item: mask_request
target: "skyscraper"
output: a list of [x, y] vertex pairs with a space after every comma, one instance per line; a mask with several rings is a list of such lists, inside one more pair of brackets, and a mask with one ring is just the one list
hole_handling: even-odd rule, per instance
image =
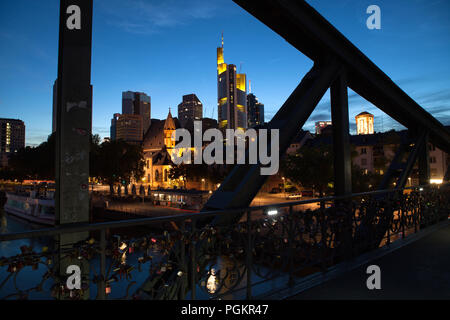
[[16, 152], [20, 149], [25, 147], [25, 126], [23, 121], [18, 119], [12, 119], [0, 118], [0, 166], [7, 166], [7, 161], [9, 154]]
[[136, 144], [140, 144], [143, 139], [142, 120], [142, 116], [138, 115], [130, 114], [123, 114], [118, 116], [115, 125], [115, 140], [123, 140], [129, 143]]
[[264, 104], [261, 104], [253, 93], [249, 93], [247, 96], [247, 111], [248, 127], [254, 127], [258, 125], [264, 124]]
[[111, 120], [110, 135], [110, 139], [111, 141], [116, 140], [116, 134], [117, 122], [120, 115], [119, 113], [115, 113], [113, 116], [113, 118]]
[[246, 75], [244, 74], [236, 73], [236, 66], [232, 64], [228, 65], [224, 63], [223, 46], [223, 34], [222, 36], [222, 46], [217, 49], [218, 93], [218, 115], [219, 129], [223, 130], [228, 129], [247, 128], [247, 105], [246, 82]]
[[122, 114], [135, 115], [140, 115], [142, 118], [142, 123], [143, 135], [147, 131], [150, 125], [151, 113], [151, 98], [146, 94], [142, 92], [137, 92], [127, 91], [122, 93]]
[[183, 100], [178, 106], [178, 119], [183, 127], [188, 120], [201, 120], [203, 116], [203, 105], [195, 94], [183, 95]]

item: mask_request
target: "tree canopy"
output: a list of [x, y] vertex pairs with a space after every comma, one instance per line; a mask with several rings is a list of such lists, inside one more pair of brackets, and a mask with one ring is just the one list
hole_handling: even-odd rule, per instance
[[[326, 190], [331, 191], [334, 184], [333, 147], [331, 144], [323, 144], [318, 146], [304, 145], [297, 154], [287, 155], [281, 163], [281, 169], [285, 177], [294, 183], [308, 189], [314, 189], [319, 192], [321, 197]], [[387, 160], [383, 156], [375, 159], [375, 168], [378, 172], [372, 172], [363, 170], [357, 165], [352, 164], [351, 170], [352, 174], [352, 192], [364, 192], [376, 189], [381, 182], [382, 176], [379, 169], [385, 170]], [[353, 145], [350, 153], [352, 158], [356, 157], [357, 153]]]
[[[109, 184], [120, 183], [124, 182], [129, 183], [132, 178], [139, 180], [144, 174], [144, 163], [142, 146], [129, 144], [121, 140], [109, 141], [100, 144], [100, 137], [92, 134], [90, 146], [90, 176], [95, 177]], [[56, 148], [55, 135], [51, 134], [47, 141], [42, 143], [36, 147], [27, 147], [10, 156], [8, 168], [3, 168], [0, 172], [0, 178], [7, 179], [16, 179], [20, 181], [27, 179], [55, 180], [55, 152]]]
[[306, 188], [316, 189], [320, 194], [321, 197], [328, 187], [329, 184], [333, 182], [334, 178], [333, 167], [333, 161], [332, 146], [324, 144], [317, 146], [312, 146], [306, 145], [302, 147], [300, 152], [292, 155], [288, 154], [282, 163], [281, 166], [282, 171], [286, 178], [293, 182]]

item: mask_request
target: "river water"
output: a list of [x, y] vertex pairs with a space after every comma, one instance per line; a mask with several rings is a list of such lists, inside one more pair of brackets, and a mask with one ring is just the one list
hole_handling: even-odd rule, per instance
[[[32, 284], [33, 287], [39, 283], [38, 279], [42, 279], [42, 277], [46, 271], [44, 266], [39, 265], [38, 270], [32, 270], [31, 267], [25, 267], [22, 271], [11, 277], [7, 281], [0, 289], [0, 298], [4, 298], [13, 293], [31, 287], [27, 284]], [[30, 246], [37, 252], [41, 251], [43, 247], [48, 244], [48, 240], [44, 239], [25, 239], [10, 241], [0, 241], [0, 257], [10, 257], [21, 253], [21, 246]], [[12, 216], [4, 212], [3, 208], [0, 208], [0, 233], [6, 233], [21, 232], [34, 229], [39, 228]], [[8, 267], [4, 266], [0, 268], [0, 285], [9, 276]], [[30, 296], [30, 298], [39, 299], [45, 299], [50, 298], [49, 293], [39, 292], [33, 292]], [[51, 285], [49, 282], [43, 287], [49, 289]]]

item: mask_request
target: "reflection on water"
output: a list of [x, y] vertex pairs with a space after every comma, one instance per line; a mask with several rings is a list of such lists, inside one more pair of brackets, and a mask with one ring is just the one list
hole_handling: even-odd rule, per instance
[[[10, 215], [4, 212], [3, 208], [0, 208], [0, 220], [1, 222], [0, 233], [10, 233], [21, 232], [41, 228], [40, 226], [31, 224], [25, 221]], [[20, 247], [24, 245], [39, 249], [46, 245], [46, 241], [43, 241], [39, 239], [34, 238], [32, 239], [25, 239], [10, 241], [4, 241], [0, 242], [0, 256], [4, 256], [6, 257], [16, 255], [20, 253]]]
[[[32, 266], [26, 266], [7, 281], [4, 286], [0, 288], [0, 298], [4, 298], [10, 294], [15, 293], [19, 290], [25, 290], [33, 286], [35, 287], [48, 269], [42, 265], [38, 265], [37, 270], [32, 270]], [[50, 239], [42, 238], [34, 238], [30, 239], [24, 239], [9, 241], [0, 241], [0, 257], [8, 257], [15, 256], [21, 253], [21, 247], [25, 246], [32, 247], [35, 252], [41, 252], [43, 247], [48, 245]], [[3, 208], [0, 208], [0, 233], [8, 233], [21, 232], [39, 228], [39, 226], [31, 224], [8, 214], [4, 212]], [[51, 282], [45, 283], [43, 288], [45, 292], [33, 292], [30, 296], [30, 298], [37, 299], [50, 299], [49, 292]], [[0, 283], [4, 281], [9, 275], [8, 268], [9, 267], [5, 266], [0, 268]]]
[[215, 269], [213, 267], [210, 272], [210, 276], [208, 278], [206, 286], [208, 290], [209, 293], [213, 294], [216, 292], [217, 288], [217, 282], [215, 273]]

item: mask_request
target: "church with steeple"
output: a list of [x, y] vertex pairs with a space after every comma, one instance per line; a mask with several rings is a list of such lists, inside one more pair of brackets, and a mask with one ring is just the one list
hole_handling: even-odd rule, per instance
[[169, 188], [173, 186], [172, 182], [169, 178], [169, 172], [173, 164], [170, 155], [176, 143], [172, 136], [173, 132], [178, 128], [181, 127], [177, 118], [173, 118], [170, 109], [169, 110], [166, 120], [152, 119], [150, 127], [146, 133], [142, 144], [145, 162], [145, 171], [144, 182], [154, 187]]
[[[170, 169], [174, 166], [171, 157], [175, 149], [176, 142], [173, 135], [176, 129], [183, 128], [189, 131], [193, 137], [194, 133], [194, 123], [191, 118], [182, 125], [177, 117], [173, 117], [170, 108], [168, 114], [165, 120], [151, 119], [151, 124], [144, 137], [142, 145], [145, 163], [145, 175], [143, 179], [143, 183], [154, 188], [169, 188], [186, 186], [178, 180], [170, 180], [169, 175]], [[202, 134], [207, 130], [211, 128], [217, 128], [217, 121], [209, 118], [202, 118]], [[189, 186], [201, 189], [201, 179], [198, 181], [190, 181]], [[192, 155], [199, 151], [191, 147], [191, 153]], [[184, 150], [177, 150], [177, 152], [184, 152]]]

